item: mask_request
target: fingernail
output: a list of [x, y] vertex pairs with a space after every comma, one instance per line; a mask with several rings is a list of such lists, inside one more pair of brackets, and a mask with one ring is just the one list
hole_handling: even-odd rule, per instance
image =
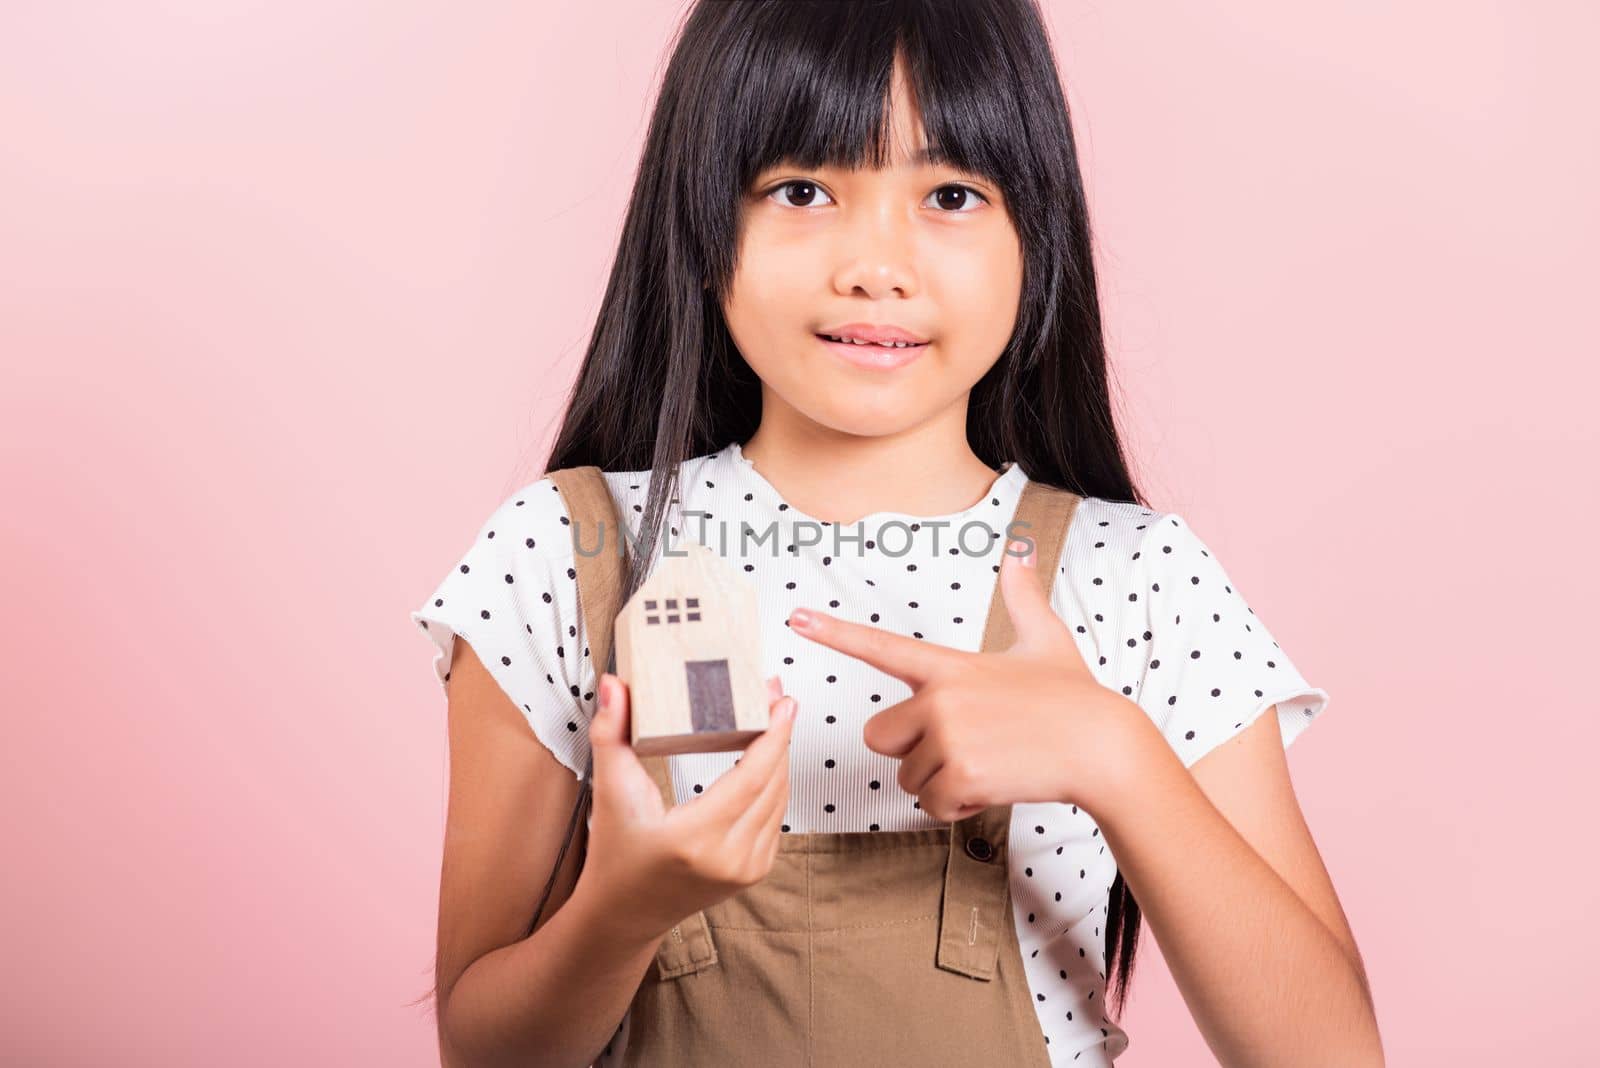
[[812, 614], [807, 610], [803, 608], [799, 608], [794, 610], [791, 614], [791, 622], [802, 628], [809, 627], [814, 621]]
[[609, 707], [610, 697], [610, 690], [606, 683], [606, 679], [603, 677], [599, 685], [599, 707], [602, 712], [606, 711]]

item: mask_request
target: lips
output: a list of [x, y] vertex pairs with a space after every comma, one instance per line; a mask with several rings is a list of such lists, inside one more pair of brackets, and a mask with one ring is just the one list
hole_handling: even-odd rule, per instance
[[831, 326], [818, 332], [818, 336], [838, 342], [859, 344], [872, 343], [886, 345], [921, 345], [929, 342], [926, 337], [895, 324], [880, 324], [856, 322]]
[[917, 361], [928, 344], [882, 344], [833, 340], [821, 333], [817, 337], [829, 352], [846, 363], [858, 368], [876, 372], [891, 371]]

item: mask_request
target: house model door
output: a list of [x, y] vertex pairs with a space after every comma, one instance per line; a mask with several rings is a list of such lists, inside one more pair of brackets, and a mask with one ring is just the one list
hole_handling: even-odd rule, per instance
[[728, 662], [726, 658], [714, 660], [685, 661], [692, 727], [695, 732], [708, 731], [732, 731], [736, 729], [731, 681]]

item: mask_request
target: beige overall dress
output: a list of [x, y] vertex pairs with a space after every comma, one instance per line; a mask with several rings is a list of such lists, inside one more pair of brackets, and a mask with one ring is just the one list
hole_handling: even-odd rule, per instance
[[[946, 826], [890, 832], [782, 834], [773, 867], [763, 881], [681, 921], [667, 933], [630, 1006], [625, 1065], [688, 1066], [987, 1066], [1046, 1068], [1050, 1062], [1025, 975], [1012, 911], [1007, 854], [1011, 807], [1006, 803]], [[606, 551], [575, 554], [580, 600], [596, 670], [607, 663], [613, 621], [621, 606], [624, 539], [618, 538], [614, 506], [597, 467], [551, 472], [570, 514], [586, 528], [581, 544], [592, 547], [603, 521]], [[1039, 580], [1050, 586], [1079, 496], [1028, 480], [1016, 508], [1014, 533], [1035, 539]], [[980, 651], [1003, 651], [1015, 638], [996, 578]], [[642, 758], [669, 808], [676, 802], [666, 757]]]

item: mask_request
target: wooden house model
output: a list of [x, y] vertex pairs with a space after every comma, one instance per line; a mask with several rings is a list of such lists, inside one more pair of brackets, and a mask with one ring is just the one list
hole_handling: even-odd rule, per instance
[[641, 756], [745, 750], [768, 726], [768, 700], [761, 672], [759, 611], [755, 589], [728, 563], [707, 547], [687, 540], [660, 558], [649, 577], [623, 606], [615, 621], [617, 674], [629, 687], [633, 748]]

